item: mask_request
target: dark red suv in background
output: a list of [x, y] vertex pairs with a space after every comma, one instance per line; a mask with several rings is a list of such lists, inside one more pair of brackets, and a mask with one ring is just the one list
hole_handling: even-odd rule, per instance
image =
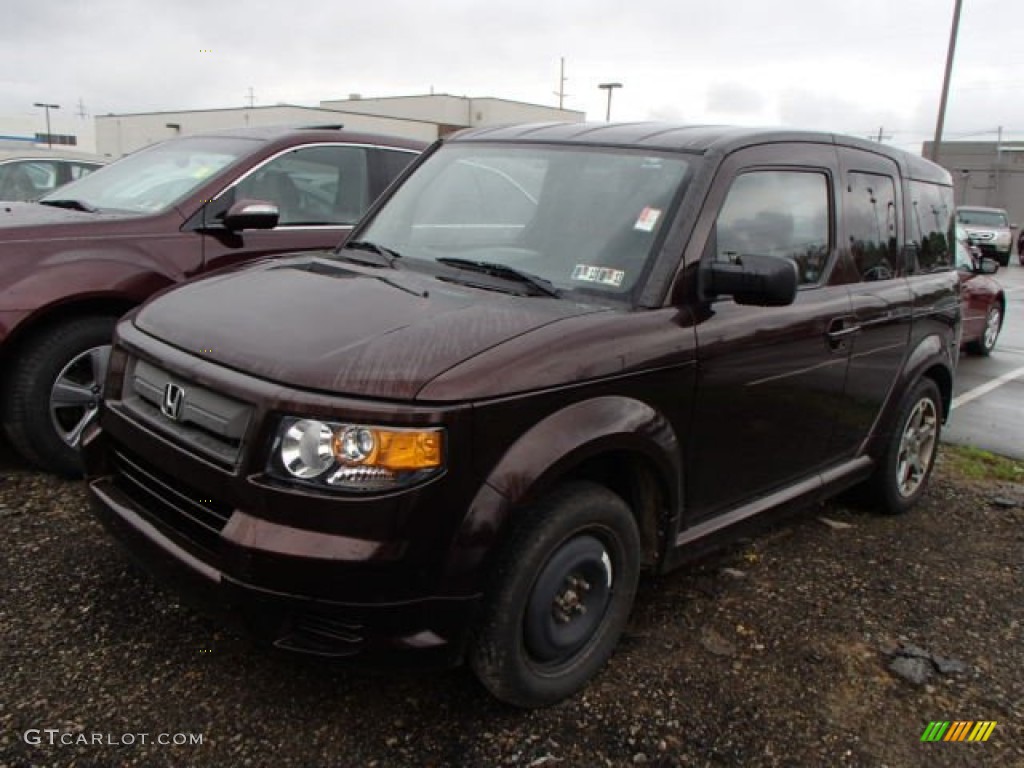
[[482, 682], [499, 698], [524, 707], [551, 703], [580, 689], [608, 658], [627, 622], [641, 570], [667, 571], [767, 510], [813, 503], [857, 483], [866, 483], [881, 511], [902, 513], [924, 493], [950, 403], [960, 335], [960, 306], [951, 240], [952, 186], [948, 172], [925, 160], [870, 142], [824, 134], [650, 124], [544, 125], [471, 130], [435, 146], [365, 217], [350, 241], [333, 254], [301, 254], [193, 280], [152, 300], [118, 323], [100, 419], [88, 427], [82, 445], [97, 514], [145, 565], [242, 620], [253, 633], [280, 648], [327, 657], [399, 648], [468, 659]]
[[157, 291], [198, 274], [243, 261], [301, 249], [329, 249], [337, 246], [371, 203], [423, 148], [423, 143], [325, 128], [309, 129], [249, 129], [178, 138], [142, 150], [54, 192], [37, 203], [0, 203], [0, 415], [9, 441], [27, 459], [41, 467], [69, 474], [81, 472], [77, 449], [82, 431], [96, 414], [115, 319]]

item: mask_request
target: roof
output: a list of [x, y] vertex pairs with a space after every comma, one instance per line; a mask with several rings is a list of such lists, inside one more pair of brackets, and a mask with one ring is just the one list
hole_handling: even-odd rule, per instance
[[918, 156], [889, 146], [855, 137], [829, 133], [788, 129], [709, 125], [690, 125], [656, 122], [616, 123], [567, 123], [557, 122], [464, 129], [447, 140], [465, 141], [559, 143], [644, 148], [702, 154], [711, 153], [725, 154], [752, 145], [781, 142], [803, 142], [826, 143], [853, 147], [889, 157], [898, 163], [905, 174], [917, 178], [949, 184], [949, 175], [943, 168]]
[[0, 162], [18, 159], [62, 159], [74, 161], [100, 163], [108, 163], [109, 159], [97, 155], [71, 150], [56, 150], [29, 147], [22, 149], [0, 149]]
[[305, 140], [332, 142], [341, 141], [357, 143], [378, 144], [417, 150], [421, 150], [426, 147], [426, 142], [400, 137], [365, 132], [344, 130], [342, 125], [333, 125], [319, 124], [308, 126], [296, 125], [252, 126], [184, 134], [165, 140], [170, 141], [181, 139], [212, 137], [231, 137], [271, 142], [300, 136]]

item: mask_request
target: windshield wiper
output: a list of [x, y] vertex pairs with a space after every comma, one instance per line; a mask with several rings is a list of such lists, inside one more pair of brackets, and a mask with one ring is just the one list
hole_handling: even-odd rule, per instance
[[499, 278], [513, 281], [528, 285], [545, 295], [558, 298], [561, 294], [559, 290], [549, 281], [543, 278], [507, 265], [452, 257], [440, 257], [435, 260], [445, 265], [469, 271], [477, 272]]
[[383, 259], [383, 263], [379, 260], [365, 260], [342, 255], [342, 257], [358, 263], [368, 264], [372, 266], [385, 266], [394, 268], [396, 259], [401, 258], [401, 254], [393, 250], [367, 240], [358, 240], [344, 243], [338, 252], [341, 256], [341, 251], [348, 250], [358, 250], [375, 254]]
[[58, 199], [54, 200], [44, 200], [38, 201], [40, 205], [45, 205], [55, 207], [82, 211], [89, 213], [96, 213], [99, 209], [83, 201], [71, 199]]

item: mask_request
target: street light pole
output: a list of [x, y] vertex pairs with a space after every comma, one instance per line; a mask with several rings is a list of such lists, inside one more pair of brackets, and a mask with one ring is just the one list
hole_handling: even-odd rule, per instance
[[606, 122], [610, 122], [610, 112], [611, 108], [612, 92], [614, 89], [623, 87], [621, 83], [613, 82], [601, 83], [598, 87], [607, 91]]
[[955, 0], [955, 7], [948, 48], [942, 89], [931, 158], [932, 162], [938, 162], [948, 98], [948, 94], [958, 32], [962, 0]]
[[52, 135], [50, 125], [50, 109], [60, 109], [59, 105], [55, 104], [39, 103], [34, 103], [34, 106], [45, 110], [46, 120], [46, 127], [48, 147], [52, 148]]

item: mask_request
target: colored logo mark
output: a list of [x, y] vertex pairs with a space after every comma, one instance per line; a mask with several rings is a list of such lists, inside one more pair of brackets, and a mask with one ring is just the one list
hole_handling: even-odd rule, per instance
[[951, 741], [971, 741], [982, 742], [988, 740], [997, 724], [996, 721], [933, 721], [928, 724], [919, 741], [926, 742]]

